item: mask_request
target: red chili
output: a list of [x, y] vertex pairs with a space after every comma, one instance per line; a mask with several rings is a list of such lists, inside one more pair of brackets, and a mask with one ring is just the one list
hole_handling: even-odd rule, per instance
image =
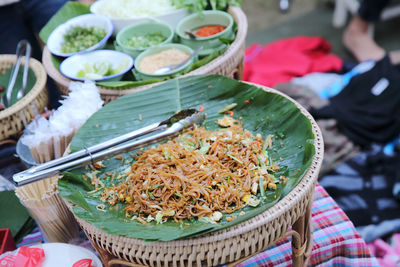
[[198, 29], [195, 34], [200, 37], [206, 37], [211, 36], [223, 31], [226, 27], [222, 25], [206, 25], [208, 26], [204, 26]]

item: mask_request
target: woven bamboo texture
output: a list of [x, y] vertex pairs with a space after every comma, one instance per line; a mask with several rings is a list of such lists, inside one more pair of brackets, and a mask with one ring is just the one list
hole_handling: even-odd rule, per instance
[[[315, 152], [311, 165], [298, 185], [286, 196], [275, 205], [263, 213], [247, 221], [230, 228], [197, 237], [166, 242], [145, 243], [143, 240], [108, 234], [85, 221], [76, 217], [77, 220], [94, 246], [103, 251], [107, 251], [110, 255], [133, 264], [129, 266], [213, 266], [237, 261], [264, 250], [287, 235], [287, 231], [291, 226], [298, 234], [293, 253], [294, 258], [303, 257], [305, 253], [307, 245], [310, 241], [305, 238], [310, 230], [308, 227], [314, 190], [323, 158], [323, 141], [320, 129], [309, 113], [299, 104], [292, 99], [274, 89], [255, 85], [269, 92], [282, 95], [292, 101], [310, 121], [315, 138], [314, 142]], [[107, 260], [103, 254], [103, 262], [109, 267]], [[68, 207], [72, 208], [71, 203], [67, 203]]]
[[[36, 82], [33, 87], [25, 96], [12, 106], [0, 112], [0, 140], [4, 140], [17, 134], [24, 129], [24, 122], [29, 123], [34, 117], [36, 112], [43, 112], [44, 107], [48, 105], [48, 95], [46, 87], [47, 74], [41, 63], [35, 59], [31, 58], [29, 62], [29, 66], [36, 76]], [[0, 55], [0, 73], [3, 73], [15, 64], [17, 57], [16, 55]], [[22, 66], [24, 63], [24, 58], [22, 61]]]
[[[234, 77], [237, 79], [241, 80], [243, 73], [243, 68], [245, 45], [245, 40], [247, 33], [247, 29], [248, 25], [246, 16], [240, 7], [230, 7], [228, 11], [231, 14], [238, 26], [236, 37], [234, 41], [222, 55], [205, 65], [181, 77], [194, 75], [209, 74], [218, 74], [230, 77]], [[52, 62], [50, 53], [46, 45], [44, 49], [43, 54], [42, 61], [45, 68], [50, 77], [55, 81], [62, 94], [68, 95], [68, 87], [71, 80], [62, 75]], [[101, 98], [107, 103], [123, 95], [147, 89], [160, 84], [161, 82], [147, 85], [123, 89], [125, 90], [113, 89], [99, 86]]]

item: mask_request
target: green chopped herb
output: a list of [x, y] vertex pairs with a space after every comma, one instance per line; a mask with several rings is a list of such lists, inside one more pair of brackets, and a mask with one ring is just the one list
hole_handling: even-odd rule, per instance
[[286, 138], [285, 137], [284, 133], [282, 132], [276, 132], [276, 136], [277, 136], [282, 139]]
[[227, 156], [228, 156], [236, 161], [241, 164], [243, 164], [243, 162], [232, 155], [228, 153], [227, 152]]
[[180, 198], [184, 197], [178, 192], [173, 193], [178, 197]]
[[99, 42], [105, 37], [107, 33], [104, 29], [97, 27], [89, 27], [89, 28], [78, 26], [76, 26], [69, 29], [64, 36], [64, 41], [60, 50], [64, 53], [73, 53], [85, 50], [93, 46]]
[[158, 185], [154, 185], [153, 188], [162, 188], [165, 186], [162, 184], [156, 184]]
[[160, 33], [147, 33], [149, 34], [141, 35], [134, 35], [130, 38], [121, 43], [124, 45], [133, 48], [137, 49], [146, 48], [157, 45], [163, 42], [168, 38], [166, 37]]
[[153, 196], [152, 192], [148, 191], [149, 198], [150, 197], [153, 201], [155, 199], [154, 194]]

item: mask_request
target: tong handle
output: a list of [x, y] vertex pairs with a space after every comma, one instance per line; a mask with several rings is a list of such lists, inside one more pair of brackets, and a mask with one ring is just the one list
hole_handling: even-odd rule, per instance
[[22, 55], [24, 50], [25, 50], [25, 60], [23, 76], [22, 84], [22, 88], [23, 92], [21, 93], [24, 93], [26, 87], [29, 68], [29, 63], [31, 52], [31, 46], [27, 40], [23, 40], [18, 43], [16, 51], [17, 59], [16, 63], [13, 67], [11, 73], [11, 77], [8, 84], [6, 91], [7, 89], [7, 91], [3, 98], [5, 107], [7, 107], [11, 106], [11, 101], [12, 91], [13, 91], [18, 74], [22, 59]]
[[21, 186], [44, 179], [57, 175], [60, 171], [71, 167], [76, 166], [84, 165], [88, 163], [92, 163], [109, 157], [118, 154], [130, 151], [130, 150], [153, 143], [166, 138], [167, 137], [176, 134], [186, 126], [186, 125], [180, 122], [175, 123], [164, 131], [142, 139], [123, 144], [117, 147], [110, 147], [106, 149], [93, 154], [90, 154], [86, 156], [72, 161], [64, 162], [61, 164], [37, 171], [33, 172], [30, 172], [30, 169], [16, 174], [13, 177], [14, 182], [17, 186]]
[[153, 132], [157, 130], [161, 130], [165, 129], [166, 125], [159, 126], [159, 123], [154, 123], [142, 128], [114, 138], [104, 142], [76, 152], [67, 155], [47, 162], [37, 166], [35, 166], [27, 170], [26, 169], [26, 174], [32, 174], [61, 164], [65, 164], [71, 161], [76, 160], [82, 157], [88, 156], [99, 151], [118, 145], [122, 143], [144, 135]]

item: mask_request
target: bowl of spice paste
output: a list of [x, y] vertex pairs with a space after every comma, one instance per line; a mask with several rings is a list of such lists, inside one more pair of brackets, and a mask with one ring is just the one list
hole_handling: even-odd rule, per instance
[[225, 48], [226, 44], [222, 39], [230, 39], [234, 38], [233, 25], [234, 22], [232, 17], [228, 12], [214, 10], [204, 11], [201, 13], [195, 13], [186, 17], [179, 22], [176, 29], [176, 33], [179, 38], [180, 43], [181, 43], [195, 49], [203, 45], [203, 49], [200, 51], [199, 56], [205, 56], [217, 50]]

